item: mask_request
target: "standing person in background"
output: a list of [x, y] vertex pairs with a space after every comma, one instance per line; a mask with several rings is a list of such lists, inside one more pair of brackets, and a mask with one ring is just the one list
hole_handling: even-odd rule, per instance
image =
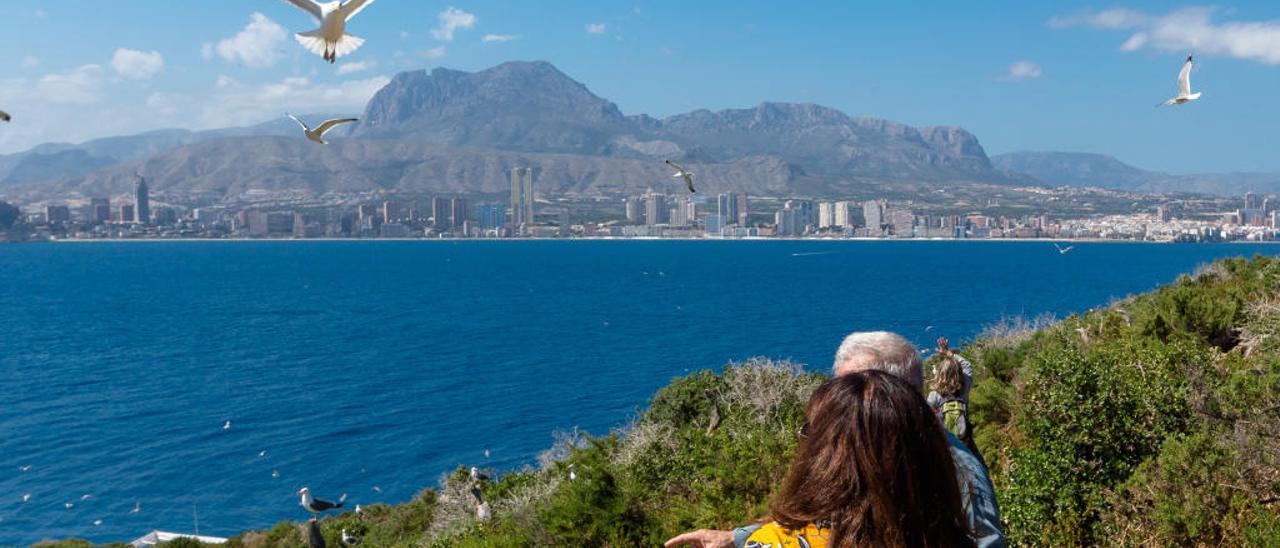
[[970, 362], [950, 349], [947, 338], [942, 337], [937, 340], [938, 345], [937, 354], [942, 359], [935, 369], [933, 388], [927, 397], [928, 403], [948, 431], [961, 441], [977, 458], [982, 459], [973, 438], [972, 427], [968, 417], [969, 397], [973, 382], [973, 368]]

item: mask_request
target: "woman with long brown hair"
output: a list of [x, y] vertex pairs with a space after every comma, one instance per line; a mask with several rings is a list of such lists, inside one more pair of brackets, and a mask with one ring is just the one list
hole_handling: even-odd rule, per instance
[[948, 442], [935, 416], [915, 387], [881, 370], [847, 374], [823, 384], [810, 399], [798, 451], [781, 490], [770, 503], [770, 521], [748, 538], [746, 546], [841, 548], [860, 546], [972, 546]]

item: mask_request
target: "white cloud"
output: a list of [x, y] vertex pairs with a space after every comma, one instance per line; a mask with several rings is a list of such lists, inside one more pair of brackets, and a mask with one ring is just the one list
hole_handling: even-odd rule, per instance
[[443, 46], [439, 46], [418, 52], [418, 55], [424, 58], [433, 60], [445, 57], [446, 53], [446, 48]]
[[338, 66], [335, 74], [342, 75], [346, 75], [369, 70], [376, 67], [377, 63], [373, 61], [363, 61], [359, 62], [346, 62]]
[[603, 23], [590, 23], [585, 25], [586, 32], [590, 34], [605, 34], [607, 31], [607, 25]]
[[147, 79], [159, 73], [165, 67], [162, 55], [157, 51], [145, 52], [123, 48], [119, 48], [115, 52], [111, 61], [111, 66], [114, 71], [124, 77], [136, 79]]
[[1011, 80], [1023, 80], [1040, 78], [1043, 74], [1042, 68], [1035, 62], [1024, 60], [1012, 63], [1008, 68], [1004, 78]]
[[101, 66], [94, 64], [85, 65], [64, 73], [53, 73], [45, 75], [37, 82], [35, 90], [40, 99], [47, 102], [61, 104], [89, 104], [98, 102], [102, 97], [102, 88], [105, 72]]
[[1226, 56], [1280, 66], [1280, 20], [1265, 21], [1217, 22], [1213, 20], [1219, 10], [1211, 7], [1191, 7], [1160, 15], [1153, 15], [1131, 10], [1116, 9], [1099, 12], [1088, 12], [1072, 16], [1055, 18], [1048, 23], [1055, 28], [1082, 26], [1102, 30], [1121, 30], [1133, 32], [1120, 47], [1124, 51], [1135, 51], [1148, 48], [1158, 51], [1185, 54], [1193, 53]]
[[202, 53], [205, 59], [212, 59], [215, 55], [227, 62], [239, 64], [252, 68], [268, 68], [273, 66], [280, 57], [280, 46], [289, 37], [286, 29], [261, 13], [256, 12], [251, 15], [251, 22], [235, 36], [221, 40], [215, 44], [207, 43], [202, 46]]
[[21, 61], [21, 66], [25, 69], [34, 69], [39, 67], [41, 63], [39, 59], [33, 56], [25, 56]]
[[436, 40], [447, 41], [452, 41], [456, 31], [470, 29], [474, 28], [478, 22], [478, 18], [472, 14], [451, 6], [438, 14], [439, 26], [431, 30], [432, 35]]
[[378, 76], [360, 80], [351, 80], [332, 85], [316, 82], [304, 77], [290, 77], [279, 81], [258, 85], [245, 85], [224, 76], [219, 78], [212, 95], [191, 106], [199, 112], [198, 123], [202, 128], [218, 128], [252, 124], [276, 117], [287, 111], [302, 113], [337, 112], [360, 112], [372, 96], [391, 81], [387, 76]]
[[517, 35], [486, 34], [482, 38], [482, 42], [488, 43], [499, 42], [506, 42], [515, 40], [520, 37]]

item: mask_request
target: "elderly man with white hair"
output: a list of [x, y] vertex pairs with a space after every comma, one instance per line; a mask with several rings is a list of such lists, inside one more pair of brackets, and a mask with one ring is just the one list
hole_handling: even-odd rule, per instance
[[[836, 376], [870, 370], [884, 371], [909, 382], [924, 395], [924, 377], [920, 353], [914, 344], [899, 335], [888, 332], [856, 332], [846, 337], [836, 352], [833, 369]], [[1003, 547], [1008, 545], [1001, 527], [1000, 515], [993, 487], [985, 466], [967, 447], [947, 431], [964, 507], [975, 542], [979, 548]], [[666, 547], [690, 545], [696, 548], [722, 548], [741, 547], [759, 525], [751, 525], [732, 531], [700, 530], [682, 534], [667, 541]]]

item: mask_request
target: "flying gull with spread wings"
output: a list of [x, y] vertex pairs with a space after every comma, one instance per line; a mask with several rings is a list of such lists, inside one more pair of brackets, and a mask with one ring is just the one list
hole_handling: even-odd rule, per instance
[[1156, 106], [1171, 106], [1182, 105], [1201, 98], [1201, 92], [1191, 93], [1190, 77], [1193, 67], [1193, 60], [1192, 56], [1188, 56], [1179, 74], [1178, 81], [1178, 95], [1175, 97], [1164, 102]]
[[357, 118], [347, 118], [326, 120], [314, 129], [310, 128], [307, 124], [292, 114], [285, 115], [297, 122], [302, 128], [307, 139], [320, 144], [325, 145], [329, 143], [323, 139], [324, 135], [335, 127], [342, 124], [357, 122]]
[[321, 56], [331, 64], [339, 57], [351, 54], [364, 44], [364, 39], [346, 34], [345, 27], [347, 22], [374, 1], [372, 0], [357, 0], [337, 1], [321, 3], [314, 0], [284, 0], [313, 16], [321, 23], [321, 27], [315, 30], [296, 34], [295, 39], [308, 50]]
[[696, 193], [694, 185], [694, 174], [688, 171], [683, 167], [667, 159], [665, 163], [677, 171], [673, 176], [674, 177], [683, 179], [691, 193]]

